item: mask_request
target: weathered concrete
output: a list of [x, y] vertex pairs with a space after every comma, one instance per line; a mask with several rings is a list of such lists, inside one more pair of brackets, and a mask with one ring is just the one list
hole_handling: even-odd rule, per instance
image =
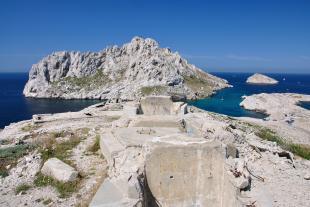
[[130, 116], [134, 116], [138, 114], [139, 110], [139, 105], [137, 103], [133, 102], [128, 102], [124, 104], [123, 109], [124, 115]]
[[100, 187], [93, 198], [89, 206], [94, 207], [113, 207], [126, 206], [131, 207], [135, 204], [129, 202], [129, 200], [125, 200], [123, 199], [124, 197], [123, 193], [112, 183], [108, 179], [104, 181], [104, 182]]
[[210, 141], [209, 143], [189, 144], [180, 145], [176, 144], [158, 143], [154, 150], [147, 156], [146, 163], [146, 174], [149, 187], [153, 195], [160, 204], [160, 206], [185, 206], [223, 207], [230, 206], [241, 206], [237, 198], [237, 188], [232, 185], [226, 173], [224, 158], [219, 145]]
[[183, 102], [173, 102], [170, 96], [149, 96], [141, 99], [141, 108], [144, 115], [170, 115], [185, 114], [187, 111], [187, 105]]
[[107, 132], [103, 134], [102, 133], [100, 140], [100, 148], [102, 153], [107, 160], [110, 166], [112, 165], [113, 167], [114, 163], [114, 159], [120, 151], [124, 150], [124, 146], [120, 144], [120, 143], [111, 132]]
[[54, 178], [59, 181], [64, 182], [69, 182], [73, 181], [77, 179], [78, 173], [75, 169], [67, 164], [56, 158], [49, 158], [44, 164], [41, 170], [42, 174], [47, 175], [45, 176], [50, 176]]

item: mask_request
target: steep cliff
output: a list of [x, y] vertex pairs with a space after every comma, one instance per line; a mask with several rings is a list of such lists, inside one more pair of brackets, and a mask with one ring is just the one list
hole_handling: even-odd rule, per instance
[[130, 43], [125, 44], [121, 47], [113, 46], [99, 52], [56, 52], [44, 58], [38, 63], [33, 65], [29, 74], [29, 80], [24, 89], [24, 94], [26, 97], [49, 98], [80, 99], [112, 99], [119, 98], [125, 100], [133, 100], [146, 95], [181, 95], [185, 96], [189, 99], [193, 99], [208, 96], [215, 91], [228, 86], [227, 81], [213, 76], [190, 64], [177, 53], [173, 53], [169, 48], [160, 48], [157, 42], [149, 38], [144, 39], [139, 37], [134, 37]]

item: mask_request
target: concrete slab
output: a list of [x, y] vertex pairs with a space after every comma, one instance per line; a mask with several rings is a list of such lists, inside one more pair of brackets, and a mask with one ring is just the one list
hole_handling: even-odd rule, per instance
[[180, 129], [176, 128], [166, 127], [168, 128], [162, 127], [131, 127], [129, 128], [119, 128], [115, 131], [113, 133], [117, 140], [124, 146], [141, 146], [141, 147], [145, 144], [152, 141], [154, 137], [160, 137], [165, 136], [168, 134], [178, 134], [181, 132]]
[[111, 132], [107, 132], [103, 134], [101, 134], [100, 141], [100, 148], [103, 155], [107, 160], [109, 165], [109, 166], [113, 166], [114, 162], [114, 157], [118, 155], [117, 154], [125, 149], [123, 145], [119, 142]]
[[122, 206], [122, 203], [123, 195], [119, 189], [107, 179], [101, 185], [97, 191], [91, 202], [89, 206], [92, 207], [117, 207]]

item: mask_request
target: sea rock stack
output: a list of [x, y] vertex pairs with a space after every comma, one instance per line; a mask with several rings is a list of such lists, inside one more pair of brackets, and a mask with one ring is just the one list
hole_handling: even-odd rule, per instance
[[160, 48], [158, 43], [154, 40], [149, 38], [134, 37], [129, 43], [125, 44], [121, 47], [113, 46], [99, 52], [56, 52], [44, 58], [38, 63], [33, 65], [29, 73], [29, 79], [25, 87], [23, 92], [26, 97], [49, 98], [78, 99], [112, 99], [135, 100], [148, 95], [174, 95], [185, 96], [189, 99], [194, 99], [209, 96], [215, 91], [229, 86], [226, 80], [213, 76], [190, 64], [177, 53], [172, 52], [167, 48]]
[[265, 75], [257, 73], [255, 73], [255, 74], [247, 78], [246, 83], [253, 84], [260, 84], [269, 85], [278, 84], [278, 81]]

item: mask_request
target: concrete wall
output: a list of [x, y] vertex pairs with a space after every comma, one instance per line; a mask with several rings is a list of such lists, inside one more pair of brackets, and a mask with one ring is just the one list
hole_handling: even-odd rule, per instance
[[142, 113], [145, 115], [170, 115], [183, 114], [187, 113], [187, 105], [183, 102], [173, 102], [171, 97], [169, 96], [149, 96], [141, 99], [141, 105]]
[[231, 184], [226, 173], [223, 155], [219, 146], [214, 143], [206, 143], [202, 144], [191, 144], [187, 145], [161, 144], [157, 147], [147, 156], [146, 165], [146, 176], [148, 181], [148, 185], [153, 195], [162, 206], [170, 206], [187, 207], [191, 206], [212, 207], [220, 207], [241, 206], [237, 200], [237, 194], [238, 190]]

